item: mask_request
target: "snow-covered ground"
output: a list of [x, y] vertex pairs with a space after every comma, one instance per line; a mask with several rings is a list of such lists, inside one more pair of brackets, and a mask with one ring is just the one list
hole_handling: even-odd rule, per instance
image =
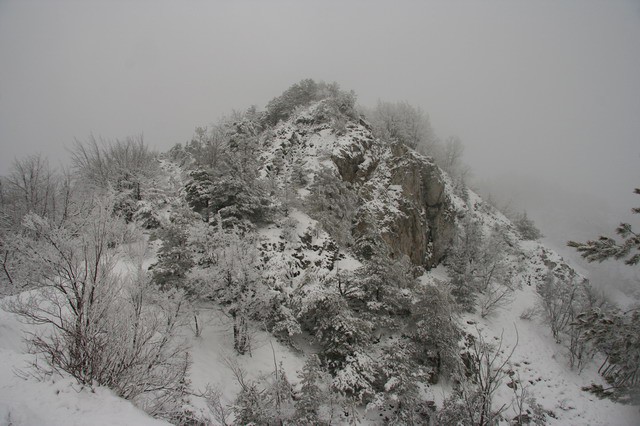
[[[527, 395], [534, 398], [546, 410], [553, 412], [557, 418], [547, 417], [548, 425], [635, 426], [640, 425], [640, 414], [639, 407], [619, 404], [607, 399], [600, 399], [594, 395], [580, 389], [594, 382], [604, 384], [597, 372], [599, 365], [596, 360], [591, 360], [581, 372], [571, 369], [565, 354], [566, 350], [562, 345], [555, 342], [548, 327], [535, 317], [529, 320], [520, 318], [522, 312], [534, 306], [537, 299], [534, 287], [524, 286], [522, 290], [517, 292], [512, 304], [484, 319], [477, 316], [466, 316], [463, 322], [466, 326], [468, 332], [476, 333], [476, 327], [480, 330], [486, 342], [497, 344], [502, 334], [503, 342], [503, 356], [508, 355], [517, 341], [517, 345], [507, 367], [515, 372], [513, 378], [519, 380], [521, 386], [526, 386]], [[495, 404], [499, 406], [511, 403], [515, 392], [505, 385], [511, 380], [507, 376], [497, 392]], [[509, 408], [505, 413], [510, 418], [515, 417], [514, 408]]]
[[[549, 425], [595, 425], [634, 426], [640, 424], [640, 414], [637, 407], [621, 405], [608, 400], [601, 400], [580, 388], [599, 381], [597, 361], [592, 361], [580, 372], [570, 369], [562, 346], [556, 343], [547, 327], [540, 318], [522, 319], [519, 314], [535, 305], [537, 298], [534, 286], [524, 285], [516, 294], [511, 304], [484, 319], [477, 315], [464, 315], [462, 322], [468, 332], [473, 334], [481, 331], [485, 341], [497, 344], [502, 335], [503, 356], [507, 356], [518, 341], [508, 365], [521, 386], [527, 386], [527, 397], [533, 397], [544, 409], [553, 413], [555, 417], [546, 417]], [[53, 377], [38, 380], [30, 374], [29, 364], [34, 358], [27, 354], [21, 332], [27, 325], [21, 324], [14, 315], [0, 310], [0, 425], [158, 425], [166, 423], [149, 417], [130, 403], [117, 397], [106, 388], [81, 388], [71, 378]], [[204, 392], [207, 386], [220, 391], [222, 403], [231, 404], [240, 387], [230, 366], [236, 366], [245, 370], [248, 380], [271, 374], [276, 364], [282, 364], [289, 380], [294, 384], [305, 360], [304, 355], [282, 345], [267, 332], [253, 331], [251, 354], [239, 357], [234, 354], [230, 320], [220, 310], [204, 305], [199, 312], [202, 335], [196, 338], [190, 327], [185, 325], [183, 334], [190, 342], [193, 365], [189, 374], [195, 394]], [[510, 405], [513, 398], [513, 390], [505, 385], [511, 380], [507, 375], [497, 391], [495, 405]], [[306, 215], [295, 210], [291, 213], [298, 223], [297, 231], [301, 232], [313, 223]], [[439, 403], [450, 389], [444, 384], [429, 388], [432, 399]], [[446, 269], [439, 267], [422, 278], [425, 283], [433, 279], [446, 280]], [[206, 403], [203, 398], [193, 397], [191, 402], [201, 416], [206, 417]], [[523, 249], [531, 253], [541, 250], [539, 243], [523, 243]], [[264, 230], [263, 237], [277, 240], [279, 229]], [[505, 410], [505, 418], [515, 417], [514, 407]], [[525, 272], [534, 273], [537, 264], [533, 262]], [[356, 267], [351, 259], [346, 259], [344, 267]], [[214, 418], [208, 418], [215, 425]]]
[[[20, 323], [14, 315], [0, 310], [0, 425], [24, 426], [117, 425], [162, 425], [167, 423], [150, 417], [127, 401], [117, 397], [105, 387], [83, 388], [72, 379], [67, 377], [49, 377], [38, 381], [29, 366], [33, 359], [32, 355], [27, 354], [21, 331], [26, 326]], [[261, 376], [271, 374], [274, 369], [274, 362], [283, 366], [291, 382], [297, 382], [296, 372], [302, 369], [304, 358], [283, 346], [266, 332], [253, 332], [251, 355], [236, 357], [233, 350], [233, 340], [230, 321], [219, 310], [207, 309], [199, 312], [203, 328], [202, 335], [196, 338], [187, 326], [183, 333], [190, 340], [192, 361], [190, 376], [194, 392], [201, 393], [209, 386], [220, 391], [224, 402], [231, 403], [240, 389], [229, 363], [235, 363], [246, 372], [248, 379], [257, 379]], [[194, 397], [192, 402], [195, 407], [204, 408], [206, 404], [203, 399]]]
[[[470, 209], [487, 234], [496, 226], [509, 230], [512, 241], [519, 245], [519, 254], [512, 257], [514, 264], [522, 262], [519, 282], [523, 285], [516, 292], [510, 304], [483, 318], [478, 315], [465, 315], [460, 319], [465, 331], [471, 334], [481, 333], [484, 341], [498, 345], [502, 339], [502, 358], [514, 352], [506, 367], [513, 372], [511, 376], [505, 376], [496, 393], [495, 406], [505, 405], [504, 418], [513, 418], [517, 413], [512, 405], [514, 390], [506, 384], [513, 379], [518, 381], [518, 391], [524, 386], [528, 397], [533, 397], [550, 415], [545, 419], [549, 425], [589, 425], [640, 426], [640, 413], [638, 407], [621, 405], [580, 390], [594, 382], [600, 383], [597, 360], [590, 361], [581, 372], [570, 369], [563, 345], [555, 342], [547, 325], [538, 317], [523, 320], [521, 313], [535, 306], [537, 301], [535, 283], [543, 279], [550, 265], [564, 264], [558, 255], [536, 242], [519, 241], [513, 227], [506, 217], [488, 208], [476, 194], [469, 192], [468, 201], [452, 195], [452, 203], [457, 210]], [[67, 377], [34, 378], [28, 366], [34, 359], [27, 351], [22, 339], [23, 330], [33, 330], [31, 326], [20, 323], [14, 315], [0, 310], [0, 425], [159, 425], [167, 423], [151, 418], [128, 402], [117, 397], [105, 387], [83, 388]], [[270, 375], [280, 363], [289, 381], [295, 385], [305, 361], [304, 351], [296, 351], [282, 344], [256, 324], [252, 327], [250, 355], [237, 356], [234, 351], [231, 319], [210, 303], [197, 307], [201, 335], [196, 337], [191, 324], [185, 324], [181, 334], [189, 342], [192, 365], [189, 375], [194, 395], [190, 400], [196, 415], [214, 424], [215, 420], [208, 414], [206, 400], [201, 396], [208, 388], [218, 391], [223, 404], [231, 404], [240, 389], [234, 370], [242, 369], [249, 381]], [[318, 228], [317, 223], [298, 209], [291, 208], [286, 222], [268, 225], [258, 232], [269, 256], [265, 267], [277, 271], [283, 262], [291, 261], [294, 252], [299, 249], [304, 260], [321, 268], [334, 253], [323, 249], [331, 236]], [[348, 147], [348, 137], [337, 138], [327, 129], [321, 129], [310, 137], [300, 155], [309, 171], [315, 172], [325, 165], [332, 166], [328, 156]], [[292, 137], [296, 128], [290, 123], [282, 126], [270, 151], [265, 152], [264, 164], [269, 164]], [[128, 259], [143, 256], [141, 264], [145, 268], [156, 261], [154, 253], [161, 242], [155, 240], [146, 247], [130, 247]], [[361, 264], [348, 253], [340, 251], [340, 256], [329, 273], [357, 269]], [[449, 384], [441, 383], [427, 388], [427, 397], [439, 404], [452, 391]], [[169, 174], [164, 186], [180, 188], [180, 169], [164, 161], [161, 165]], [[382, 189], [373, 201], [388, 209], [400, 188], [388, 185], [391, 193]], [[446, 267], [440, 266], [422, 277], [422, 283], [448, 280]], [[304, 249], [298, 238], [286, 239], [285, 232], [313, 235], [312, 249]], [[171, 212], [168, 202], [158, 213], [161, 219], [168, 220]], [[124, 275], [134, 269], [123, 261], [117, 270]], [[349, 131], [354, 134], [365, 131], [359, 126]], [[373, 420], [364, 420], [364, 424], [375, 424]], [[447, 191], [453, 193], [449, 181]], [[303, 196], [308, 189], [300, 189]]]
[[33, 370], [29, 368], [34, 358], [26, 352], [26, 348], [22, 338], [22, 329], [27, 326], [21, 324], [13, 314], [0, 310], [0, 426], [36, 426], [47, 425], [52, 426], [91, 425], [100, 426], [122, 425], [159, 426], [167, 423], [152, 418], [129, 402], [116, 396], [108, 388], [100, 387], [93, 389], [80, 387], [73, 379], [66, 377], [50, 377], [39, 380], [33, 376]]

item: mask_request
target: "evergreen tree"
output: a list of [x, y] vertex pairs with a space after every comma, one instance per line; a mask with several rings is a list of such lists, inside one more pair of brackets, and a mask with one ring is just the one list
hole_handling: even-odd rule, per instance
[[191, 250], [188, 246], [188, 241], [187, 234], [183, 226], [171, 223], [157, 230], [158, 239], [162, 240], [162, 244], [158, 252], [158, 261], [151, 267], [153, 280], [158, 285], [163, 289], [178, 288], [187, 289], [186, 275], [194, 263]]
[[355, 316], [344, 299], [339, 295], [331, 292], [312, 302], [299, 321], [314, 333], [316, 341], [321, 345], [322, 349], [319, 355], [322, 362], [332, 373], [342, 368], [347, 358], [357, 350], [371, 341], [371, 323]]
[[209, 223], [212, 207], [212, 202], [213, 180], [211, 174], [203, 169], [199, 168], [190, 172], [189, 173], [189, 179], [185, 187], [185, 198], [191, 208], [202, 215], [204, 221]]
[[412, 307], [412, 320], [414, 327], [411, 337], [415, 344], [416, 358], [434, 370], [431, 376], [431, 382], [437, 382], [440, 376], [450, 377], [459, 370], [459, 354], [458, 344], [463, 334], [456, 324], [452, 297], [446, 289], [440, 286], [424, 286], [419, 294], [417, 301]]
[[454, 239], [454, 243], [446, 260], [447, 266], [451, 275], [452, 293], [460, 306], [465, 310], [471, 312], [475, 310], [475, 306], [476, 292], [473, 285], [475, 266], [478, 260], [480, 248], [482, 241], [482, 231], [480, 225], [475, 221], [469, 218], [466, 218], [461, 228], [458, 228], [457, 234]]
[[322, 370], [318, 356], [312, 353], [308, 357], [302, 370], [299, 374], [301, 388], [295, 403], [296, 412], [295, 417], [295, 421], [300, 424], [313, 425], [320, 425], [327, 424], [322, 419], [322, 407], [328, 400], [327, 396], [328, 388], [322, 385], [328, 381], [328, 374]]
[[[591, 240], [584, 243], [569, 241], [567, 244], [571, 247], [575, 248], [587, 261], [591, 262], [596, 261], [601, 262], [608, 259], [622, 260], [626, 265], [637, 265], [640, 261], [640, 234], [635, 233], [629, 223], [621, 223], [615, 231], [622, 239], [620, 243], [612, 238], [604, 236], [600, 236], [597, 240]], [[631, 209], [633, 214], [640, 214], [640, 207]], [[640, 195], [640, 188], [635, 188], [634, 193]]]
[[[592, 309], [578, 315], [577, 326], [584, 332], [585, 338], [606, 355], [605, 361], [599, 371], [611, 385], [615, 396], [624, 395], [640, 402], [640, 308], [637, 307], [623, 313], [618, 310], [602, 311], [598, 309]], [[568, 245], [575, 248], [588, 262], [601, 262], [608, 259], [614, 259], [622, 261], [628, 265], [637, 265], [640, 261], [640, 235], [634, 232], [630, 223], [621, 223], [615, 231], [623, 240], [618, 242], [612, 238], [603, 236], [596, 240], [591, 240], [584, 243], [569, 241]], [[633, 208], [632, 212], [636, 214], [640, 213], [640, 208]], [[640, 188], [635, 188], [634, 193], [640, 195]]]
[[635, 404], [640, 403], [640, 309], [637, 308], [629, 311], [623, 312], [618, 309], [602, 310], [595, 308], [586, 311], [579, 315], [574, 325], [585, 333], [582, 337], [607, 356], [598, 371], [612, 387], [608, 390], [598, 389], [603, 393]]

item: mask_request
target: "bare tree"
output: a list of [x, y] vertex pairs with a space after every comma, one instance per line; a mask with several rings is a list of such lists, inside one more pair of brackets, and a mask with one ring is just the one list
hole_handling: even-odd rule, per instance
[[488, 237], [484, 237], [480, 224], [473, 221], [467, 220], [464, 224], [464, 230], [457, 236], [448, 261], [453, 287], [453, 293], [463, 309], [470, 311], [475, 311], [477, 301], [482, 318], [490, 315], [497, 309], [503, 307], [511, 301], [515, 286], [514, 282], [517, 271], [509, 260], [510, 250], [504, 235], [498, 228], [494, 229]]
[[[55, 213], [57, 185], [55, 173], [46, 159], [39, 155], [32, 155], [21, 159], [16, 159], [13, 164], [10, 172], [6, 179], [7, 191], [13, 197], [12, 204], [19, 218], [27, 212], [32, 212], [42, 216], [49, 216]], [[6, 208], [10, 206], [2, 206]]]
[[72, 177], [67, 171], [58, 172], [51, 168], [47, 160], [39, 155], [33, 155], [15, 160], [7, 177], [0, 178], [0, 261], [2, 265], [3, 278], [9, 283], [8, 287], [3, 286], [3, 292], [12, 293], [16, 291], [16, 270], [19, 266], [20, 260], [16, 257], [13, 242], [18, 236], [21, 222], [26, 214], [33, 213], [57, 223], [67, 220], [72, 210], [72, 202], [74, 187]]
[[374, 129], [378, 136], [384, 140], [395, 140], [404, 144], [411, 148], [419, 150], [429, 155], [434, 155], [434, 148], [436, 144], [436, 139], [428, 116], [421, 108], [412, 106], [407, 101], [394, 103], [379, 101], [371, 113], [371, 119]]
[[120, 191], [129, 191], [135, 201], [142, 199], [144, 188], [158, 172], [158, 166], [155, 160], [155, 155], [144, 142], [143, 136], [128, 137], [123, 140], [110, 141], [102, 139], [97, 140], [92, 134], [86, 142], [76, 141], [71, 151], [72, 163], [81, 176], [89, 183], [99, 188], [110, 188]]
[[444, 142], [432, 155], [433, 155], [438, 165], [453, 178], [457, 181], [464, 182], [467, 178], [469, 174], [469, 167], [463, 163], [464, 146], [461, 139], [456, 136], [449, 136]]
[[464, 358], [465, 364], [467, 368], [466, 377], [461, 378], [461, 382], [454, 396], [445, 401], [443, 409], [438, 413], [437, 418], [441, 424], [461, 424], [479, 426], [487, 426], [495, 424], [503, 412], [509, 407], [505, 404], [496, 408], [493, 404], [495, 393], [507, 375], [507, 366], [518, 344], [518, 334], [516, 328], [516, 341], [509, 353], [505, 355], [503, 348], [504, 339], [502, 333], [496, 347], [486, 343], [479, 330], [476, 330], [478, 336], [469, 336], [470, 340], [469, 349]]
[[546, 320], [551, 328], [552, 334], [557, 343], [561, 343], [561, 333], [564, 332], [576, 315], [576, 310], [575, 305], [578, 294], [579, 287], [575, 284], [575, 276], [571, 275], [567, 281], [557, 278], [552, 270], [548, 270], [547, 276], [543, 282], [537, 285], [537, 291], [540, 298], [540, 303]]
[[153, 415], [164, 415], [179, 393], [184, 391], [184, 379], [189, 363], [184, 347], [176, 343], [175, 336], [182, 304], [181, 293], [162, 294], [156, 291], [141, 268], [130, 278], [119, 276], [115, 271], [118, 249], [131, 233], [121, 220], [113, 216], [111, 202], [98, 199], [91, 210], [61, 226], [31, 212], [25, 218], [23, 235], [16, 244], [18, 254], [24, 258], [33, 272], [28, 277], [36, 287], [34, 291], [22, 294], [6, 303], [5, 309], [15, 313], [35, 326], [34, 331], [27, 333], [30, 349], [37, 357], [36, 367], [47, 372], [68, 374], [84, 385], [100, 384], [111, 388], [120, 396], [134, 400]]

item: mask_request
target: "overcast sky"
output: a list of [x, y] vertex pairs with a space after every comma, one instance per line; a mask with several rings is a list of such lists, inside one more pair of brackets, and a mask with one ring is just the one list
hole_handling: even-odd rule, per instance
[[582, 195], [616, 214], [639, 204], [630, 191], [640, 184], [640, 4], [636, 1], [298, 1], [103, 1], [0, 1], [0, 174], [5, 174], [13, 158], [40, 151], [52, 157], [54, 164], [66, 157], [64, 147], [92, 133], [109, 139], [144, 133], [145, 141], [161, 150], [189, 139], [195, 126], [206, 125], [232, 109], [243, 109], [252, 104], [262, 107], [291, 84], [305, 78], [338, 82], [344, 89], [354, 89], [361, 104], [373, 104], [378, 100], [406, 100], [428, 112], [439, 136], [458, 135], [466, 145], [466, 158], [478, 181], [516, 182], [515, 174], [526, 183], [510, 189], [526, 200], [529, 183], [540, 181], [551, 187]]

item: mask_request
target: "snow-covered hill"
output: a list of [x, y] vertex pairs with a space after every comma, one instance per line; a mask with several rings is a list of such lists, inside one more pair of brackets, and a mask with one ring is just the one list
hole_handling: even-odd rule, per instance
[[[572, 292], [571, 301], [589, 297], [587, 283], [567, 262], [539, 242], [524, 240], [517, 227], [473, 192], [455, 183], [433, 160], [395, 141], [381, 141], [366, 121], [324, 99], [297, 105], [284, 119], [268, 124], [255, 112], [228, 126], [228, 140], [215, 146], [213, 137], [165, 155], [151, 196], [139, 203], [137, 213], [149, 228], [144, 264], [161, 286], [173, 285], [190, 293], [192, 305], [182, 319], [179, 335], [186, 340], [191, 362], [188, 377], [192, 391], [182, 407], [195, 420], [208, 424], [232, 424], [239, 417], [264, 419], [265, 412], [288, 424], [350, 424], [438, 424], [439, 419], [451, 419], [466, 409], [478, 408], [469, 402], [483, 384], [473, 378], [484, 369], [494, 380], [489, 407], [499, 424], [601, 425], [640, 425], [639, 408], [599, 398], [581, 388], [603, 382], [598, 373], [599, 355], [571, 360], [567, 331], [549, 329], [540, 288], [562, 300], [563, 285]], [[35, 332], [35, 326], [18, 323], [17, 316], [0, 310], [0, 425], [162, 424], [100, 386], [81, 388], [67, 376], [33, 377], [25, 365], [34, 360], [22, 342], [22, 331]], [[215, 167], [197, 156], [209, 149]], [[237, 166], [252, 178], [232, 174]], [[238, 351], [238, 336], [247, 340]], [[128, 274], [125, 259], [120, 272]]]

